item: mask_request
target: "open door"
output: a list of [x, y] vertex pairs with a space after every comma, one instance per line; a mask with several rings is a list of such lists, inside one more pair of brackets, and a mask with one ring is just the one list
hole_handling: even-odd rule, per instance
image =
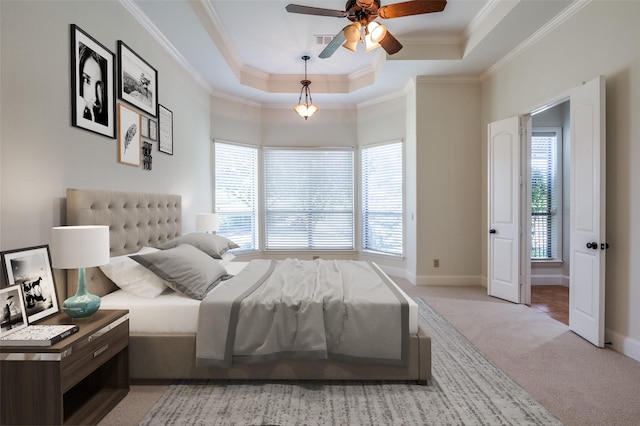
[[605, 228], [605, 77], [599, 77], [570, 92], [571, 145], [571, 174], [570, 193], [571, 201], [570, 224], [570, 277], [569, 328], [573, 331], [598, 347], [604, 347], [605, 255], [607, 246]]
[[520, 196], [522, 181], [520, 168], [521, 154], [520, 129], [519, 116], [509, 118], [488, 124], [488, 225], [489, 230], [488, 245], [488, 292], [490, 296], [496, 297], [520, 304]]

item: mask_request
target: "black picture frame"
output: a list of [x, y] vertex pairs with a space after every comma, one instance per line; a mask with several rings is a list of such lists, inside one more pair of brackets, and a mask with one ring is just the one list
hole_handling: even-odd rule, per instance
[[58, 302], [55, 281], [51, 266], [51, 258], [48, 244], [1, 252], [3, 270], [7, 286], [20, 286], [28, 322], [30, 324], [55, 314], [59, 312]]
[[129, 104], [154, 117], [157, 117], [158, 99], [158, 71], [120, 39], [117, 44], [118, 58], [118, 95], [120, 99]]
[[158, 147], [159, 151], [168, 154], [173, 155], [173, 115], [172, 111], [162, 105], [158, 104], [158, 110], [159, 132], [158, 141], [159, 139]]
[[157, 141], [158, 124], [156, 120], [150, 119], [149, 122], [149, 129], [148, 131], [149, 135], [149, 139], [153, 141]]
[[77, 127], [115, 139], [116, 125], [115, 55], [104, 46], [76, 25], [71, 23], [70, 28], [71, 89], [71, 107], [72, 126]]

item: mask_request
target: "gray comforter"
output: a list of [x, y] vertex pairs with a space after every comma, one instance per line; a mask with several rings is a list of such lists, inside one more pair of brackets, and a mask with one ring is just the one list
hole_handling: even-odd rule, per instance
[[408, 348], [408, 303], [389, 279], [375, 264], [359, 261], [340, 261], [287, 259], [279, 261], [271, 260], [253, 260], [238, 274], [207, 295], [200, 305], [198, 332], [196, 342], [197, 365], [201, 367], [228, 367], [233, 362], [265, 362], [277, 359], [332, 359], [341, 361], [398, 365], [406, 365]]

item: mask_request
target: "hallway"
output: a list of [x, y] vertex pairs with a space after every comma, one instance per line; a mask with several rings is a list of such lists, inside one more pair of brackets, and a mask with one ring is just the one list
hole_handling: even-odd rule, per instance
[[556, 320], [568, 325], [569, 321], [569, 287], [558, 285], [531, 285], [531, 308], [538, 311], [545, 313]]

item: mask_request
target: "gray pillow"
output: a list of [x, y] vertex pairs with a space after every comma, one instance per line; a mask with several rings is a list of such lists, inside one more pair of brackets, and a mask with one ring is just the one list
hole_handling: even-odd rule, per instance
[[162, 250], [173, 248], [181, 244], [187, 244], [193, 246], [216, 259], [221, 259], [223, 254], [225, 254], [229, 249], [240, 248], [237, 244], [230, 240], [220, 235], [203, 233], [191, 233], [176, 238], [172, 240], [168, 241], [157, 247]]
[[134, 260], [154, 273], [167, 282], [169, 287], [194, 299], [201, 300], [223, 279], [230, 278], [225, 268], [216, 260], [191, 245], [183, 244], [176, 247], [169, 249], [147, 254], [129, 256]]

